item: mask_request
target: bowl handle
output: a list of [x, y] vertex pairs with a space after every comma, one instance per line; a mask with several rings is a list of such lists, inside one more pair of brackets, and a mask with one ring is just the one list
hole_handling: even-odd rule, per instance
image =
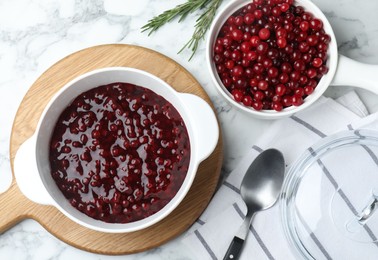
[[330, 85], [339, 86], [351, 86], [360, 88], [365, 89], [371, 91], [376, 94], [378, 94], [378, 65], [374, 65], [366, 64], [359, 62], [339, 54], [337, 69], [334, 77]]
[[191, 122], [193, 125], [193, 131], [196, 137], [196, 147], [198, 147], [198, 153], [197, 155], [200, 162], [207, 158], [211, 154], [215, 148], [218, 142], [219, 134], [219, 129], [218, 122], [215, 115], [213, 110], [208, 103], [201, 98], [195, 95], [191, 94], [184, 93], [180, 93], [183, 101], [188, 107], [187, 111], [194, 120]]
[[35, 154], [36, 140], [36, 136], [34, 135], [25, 141], [19, 148], [14, 159], [14, 174], [19, 188], [24, 195], [29, 199], [39, 204], [50, 205], [54, 205], [53, 201], [51, 197], [48, 193], [41, 180], [39, 174]]

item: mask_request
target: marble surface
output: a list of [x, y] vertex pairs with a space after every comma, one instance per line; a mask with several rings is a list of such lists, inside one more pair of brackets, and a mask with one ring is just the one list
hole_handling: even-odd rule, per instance
[[[75, 51], [95, 45], [109, 43], [123, 43], [139, 45], [157, 50], [181, 64], [197, 78], [209, 95], [215, 105], [223, 132], [225, 155], [223, 167], [223, 173], [227, 174], [267, 128], [271, 122], [250, 118], [231, 107], [216, 92], [205, 67], [205, 45], [202, 43], [193, 59], [189, 62], [190, 51], [176, 54], [191, 36], [196, 16], [189, 17], [181, 23], [172, 22], [149, 37], [139, 30], [150, 18], [185, 1], [181, 0], [162, 1], [140, 0], [0, 0], [0, 112], [0, 189], [5, 190], [10, 183], [11, 175], [9, 152], [9, 143], [13, 119], [21, 100], [34, 80], [56, 61]], [[110, 256], [98, 255], [79, 250], [60, 241], [48, 233], [37, 223], [31, 220], [25, 220], [0, 236], [0, 259], [166, 259], [191, 259], [191, 253], [180, 241], [180, 237], [158, 248], [135, 255], [121, 256]], [[370, 0], [313, 0], [325, 13], [334, 29], [341, 54], [365, 63], [378, 64], [378, 21], [375, 14], [378, 9], [378, 1]], [[378, 99], [366, 91], [356, 90], [372, 112], [378, 110]], [[345, 92], [345, 88], [335, 87], [327, 90], [326, 95], [336, 97]], [[230, 1], [224, 0], [222, 6]]]

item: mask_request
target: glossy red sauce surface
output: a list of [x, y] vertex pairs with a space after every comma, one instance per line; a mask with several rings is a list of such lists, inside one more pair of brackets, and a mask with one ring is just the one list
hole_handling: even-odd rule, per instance
[[128, 223], [148, 217], [163, 208], [175, 195], [184, 181], [190, 160], [190, 145], [187, 130], [182, 118], [173, 105], [159, 95], [145, 88], [127, 83], [115, 83], [95, 88], [81, 94], [63, 111], [57, 122], [52, 136], [50, 148], [50, 163], [52, 176], [60, 190], [75, 208], [93, 218], [111, 223]]

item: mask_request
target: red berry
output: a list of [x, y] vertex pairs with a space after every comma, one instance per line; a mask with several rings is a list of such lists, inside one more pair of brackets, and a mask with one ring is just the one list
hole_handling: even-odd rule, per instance
[[235, 101], [240, 102], [242, 101], [243, 97], [243, 92], [240, 90], [234, 89], [232, 92], [233, 98], [234, 96]]
[[314, 58], [313, 62], [312, 60], [312, 65], [317, 68], [319, 68], [322, 64], [323, 63], [322, 59], [318, 58]]
[[274, 109], [276, 111], [282, 111], [283, 107], [283, 105], [279, 102], [273, 102], [272, 105], [272, 109]]
[[238, 65], [234, 67], [232, 72], [233, 76], [238, 77], [242, 77], [244, 73], [244, 70], [242, 66]]
[[319, 30], [323, 28], [323, 23], [320, 19], [316, 18], [315, 18], [311, 20], [310, 23], [310, 28], [315, 30]]
[[246, 54], [246, 58], [251, 61], [253, 61], [257, 59], [257, 53], [254, 51], [250, 51]]
[[261, 19], [263, 15], [263, 14], [261, 10], [255, 10], [253, 13], [255, 17], [255, 19]]
[[251, 36], [250, 40], [250, 44], [251, 43], [253, 47], [257, 47], [261, 40], [260, 39], [258, 36]]
[[270, 67], [267, 72], [268, 76], [271, 78], [276, 78], [278, 76], [279, 70], [275, 67]]
[[237, 29], [235, 31], [234, 29], [231, 33], [232, 38], [236, 41], [241, 41], [243, 38], [243, 34], [241, 30]]
[[284, 12], [288, 11], [290, 7], [291, 6], [287, 3], [282, 3], [280, 6], [281, 11]]
[[244, 17], [244, 22], [246, 25], [250, 25], [254, 22], [255, 18], [253, 14], [251, 13], [247, 13]]
[[304, 93], [307, 95], [309, 95], [313, 93], [314, 89], [312, 86], [311, 86], [308, 85], [304, 87]]
[[228, 60], [225, 64], [225, 67], [230, 70], [234, 68], [235, 64], [236, 63], [232, 60]]
[[255, 110], [260, 111], [258, 110], [262, 110], [263, 106], [263, 103], [260, 101], [255, 101], [252, 103], [252, 106]]
[[292, 97], [291, 101], [292, 105], [297, 106], [301, 106], [299, 105], [303, 104], [303, 100], [302, 96], [298, 94], [294, 94]]
[[261, 91], [256, 91], [253, 96], [255, 100], [260, 100], [260, 101], [264, 99], [265, 98], [265, 94]]
[[306, 42], [307, 42], [309, 46], [316, 46], [314, 45], [318, 44], [319, 39], [318, 38], [316, 35], [309, 35], [306, 40]]
[[243, 101], [242, 101], [244, 105], [249, 107], [250, 106], [251, 106], [253, 101], [251, 96], [244, 96], [243, 99]]
[[246, 41], [244, 42], [242, 42], [240, 46], [240, 50], [244, 53], [246, 53], [250, 51], [252, 47], [252, 44], [250, 42]]
[[311, 79], [316, 77], [317, 73], [316, 69], [312, 68], [311, 68], [307, 70], [307, 76]]
[[309, 29], [309, 23], [306, 21], [302, 21], [299, 26], [300, 29], [305, 32], [306, 31]]
[[283, 37], [279, 37], [277, 40], [277, 46], [280, 48], [285, 48], [287, 44], [287, 42], [285, 38]]
[[286, 92], [286, 88], [284, 84], [279, 84], [275, 87], [275, 91], [276, 95], [281, 96], [283, 96]]
[[265, 40], [269, 39], [270, 35], [270, 33], [269, 29], [265, 28], [262, 28], [259, 32], [259, 37], [261, 40]]
[[261, 90], [266, 90], [268, 87], [268, 82], [264, 80], [262, 80], [258, 82], [258, 88]]
[[261, 54], [265, 54], [267, 51], [269, 47], [267, 43], [265, 42], [260, 42], [256, 48], [256, 51]]

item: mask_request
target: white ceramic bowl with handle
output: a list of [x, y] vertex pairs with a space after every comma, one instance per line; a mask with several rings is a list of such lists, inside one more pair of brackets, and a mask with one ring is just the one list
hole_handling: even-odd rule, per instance
[[[113, 233], [132, 232], [148, 227], [164, 218], [178, 206], [189, 190], [196, 175], [198, 165], [212, 153], [218, 141], [219, 131], [217, 119], [211, 107], [202, 99], [194, 95], [185, 93], [179, 93], [161, 79], [144, 71], [131, 68], [119, 67], [110, 67], [89, 72], [76, 78], [63, 87], [50, 101], [42, 113], [36, 130], [33, 136], [22, 144], [17, 152], [14, 162], [14, 172], [18, 185], [25, 196], [37, 203], [55, 206], [70, 219], [88, 228], [99, 231]], [[49, 151], [51, 136], [57, 120], [64, 109], [80, 94], [95, 87], [115, 82], [124, 82], [147, 88], [160, 95], [173, 105], [182, 117], [188, 131], [190, 146], [190, 161], [188, 171], [180, 189], [170, 202], [155, 214], [140, 220], [124, 224], [109, 223], [94, 219], [81, 212], [72, 206], [59, 189], [51, 175], [49, 157]]]
[[207, 62], [212, 80], [218, 91], [230, 104], [254, 117], [264, 119], [276, 119], [290, 116], [310, 106], [325, 92], [329, 85], [342, 86], [352, 86], [366, 89], [378, 94], [378, 86], [377, 81], [378, 69], [378, 65], [372, 65], [364, 64], [338, 54], [336, 38], [329, 22], [324, 14], [315, 4], [308, 0], [295, 0], [293, 5], [300, 5], [307, 11], [311, 12], [314, 16], [322, 20], [325, 32], [332, 38], [329, 44], [327, 65], [329, 69], [328, 73], [323, 76], [319, 82], [313, 93], [306, 97], [303, 104], [299, 106], [290, 106], [278, 112], [274, 110], [264, 110], [258, 111], [250, 107], [246, 107], [242, 103], [236, 102], [231, 94], [225, 87], [219, 77], [213, 59], [213, 48], [217, 37], [222, 26], [230, 16], [238, 10], [252, 2], [249, 0], [236, 0], [231, 2], [221, 10], [215, 18], [211, 26], [208, 39], [207, 38], [206, 54]]

